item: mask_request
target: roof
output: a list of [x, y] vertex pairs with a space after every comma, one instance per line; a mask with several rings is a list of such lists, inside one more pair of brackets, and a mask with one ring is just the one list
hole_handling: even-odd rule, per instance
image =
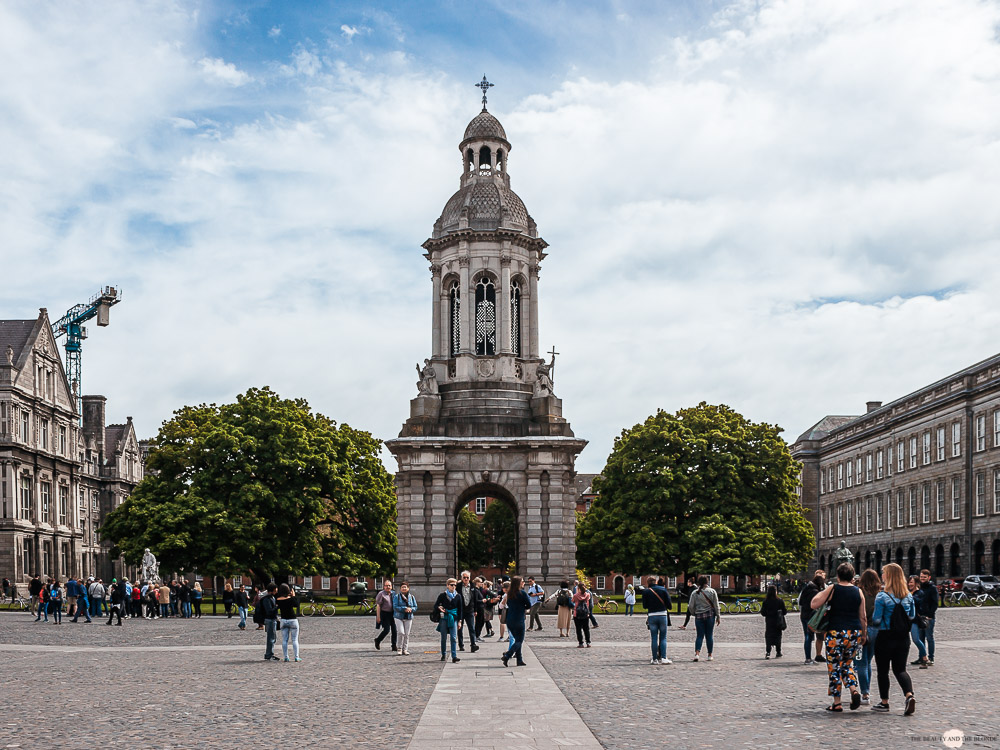
[[484, 108], [479, 114], [470, 121], [465, 131], [463, 140], [483, 138], [497, 138], [506, 141], [507, 139], [504, 129], [500, 122]]
[[107, 425], [105, 429], [105, 455], [111, 455], [117, 453], [119, 448], [119, 444], [125, 437], [127, 430], [127, 425], [114, 424], [112, 425]]
[[33, 329], [37, 322], [37, 318], [30, 320], [0, 320], [0, 365], [7, 365], [7, 351], [8, 345], [13, 351], [13, 359], [16, 364], [29, 340]]
[[828, 435], [836, 429], [858, 418], [858, 416], [842, 415], [830, 415], [826, 416], [799, 436], [796, 442], [811, 440], [819, 440]]
[[575, 479], [577, 495], [580, 496], [591, 494], [595, 494], [592, 487], [594, 479], [600, 476], [600, 474], [577, 474]]
[[441, 231], [445, 232], [459, 228], [459, 223], [463, 213], [467, 209], [468, 224], [472, 229], [483, 230], [493, 230], [502, 227], [527, 231], [529, 227], [529, 217], [527, 209], [520, 197], [505, 185], [490, 180], [473, 182], [465, 185], [449, 199], [439, 219]]

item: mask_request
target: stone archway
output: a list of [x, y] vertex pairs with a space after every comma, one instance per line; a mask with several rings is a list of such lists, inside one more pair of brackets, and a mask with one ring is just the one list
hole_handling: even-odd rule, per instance
[[920, 554], [920, 566], [921, 570], [925, 569], [929, 570], [931, 566], [931, 554], [929, 546], [923, 544]]
[[961, 577], [961, 570], [960, 547], [957, 542], [952, 544], [950, 549], [949, 576], [952, 577]]
[[[497, 484], [489, 482], [481, 482], [468, 488], [458, 496], [452, 511], [452, 536], [453, 542], [452, 546], [455, 563], [455, 568], [451, 575], [458, 577], [460, 564], [459, 545], [459, 528], [458, 517], [462, 510], [477, 498], [486, 498], [495, 502], [500, 502], [507, 506], [514, 514], [514, 553], [513, 558], [519, 574], [523, 571], [520, 555], [521, 519], [517, 501], [513, 495], [504, 488]], [[477, 571], [492, 579], [490, 571], [493, 567], [492, 560], [472, 571], [475, 576]], [[506, 571], [501, 569], [498, 575], [503, 575]], [[532, 573], [523, 573], [527, 575]]]
[[985, 545], [983, 541], [979, 540], [974, 544], [973, 559], [973, 573], [979, 575], [985, 574], [986, 570], [985, 559]]
[[938, 544], [935, 549], [934, 577], [940, 577], [944, 576], [945, 564], [945, 552], [943, 544]]
[[619, 576], [615, 576], [613, 584], [613, 590], [615, 595], [620, 595], [624, 594], [625, 583], [623, 576], [617, 575]]

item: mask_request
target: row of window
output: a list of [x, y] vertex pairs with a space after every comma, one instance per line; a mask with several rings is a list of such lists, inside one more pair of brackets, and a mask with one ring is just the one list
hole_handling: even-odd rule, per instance
[[[54, 452], [64, 456], [69, 456], [69, 443], [70, 435], [68, 426], [64, 424], [57, 424], [53, 426], [48, 418], [40, 417], [35, 434], [36, 441], [35, 446], [42, 450]], [[16, 436], [19, 441], [27, 445], [32, 445], [31, 415], [30, 411], [22, 407], [18, 407], [7, 402], [0, 402], [0, 422], [5, 427], [2, 431], [5, 435], [7, 431], [8, 418], [16, 427]]]
[[[47, 481], [38, 481], [38, 492], [40, 504], [37, 509], [37, 522], [48, 524], [55, 522], [60, 525], [67, 525], [70, 520], [69, 486], [62, 484], [57, 485], [57, 498], [53, 507], [52, 483]], [[19, 493], [19, 504], [16, 518], [27, 521], [35, 521], [36, 510], [33, 500], [32, 481], [30, 477], [22, 476], [20, 480]], [[81, 524], [87, 509], [87, 489], [79, 488], [79, 499]], [[99, 508], [99, 493], [91, 490], [91, 507], [95, 513]]]
[[[961, 518], [962, 502], [961, 493], [962, 477], [955, 476], [948, 482], [940, 480], [889, 492], [825, 507], [820, 510], [819, 525], [819, 538], [865, 533], [909, 525], [925, 524]], [[974, 516], [984, 516], [987, 512], [987, 472], [977, 472], [974, 477]], [[1000, 516], [1000, 469], [993, 469], [992, 474], [992, 513]]]
[[[945, 461], [949, 452], [953, 459], [962, 455], [962, 440], [961, 423], [957, 421], [948, 426], [938, 425], [933, 432], [933, 446], [931, 429], [925, 430], [919, 437], [915, 435], [897, 441], [895, 446], [891, 445], [829, 466], [820, 472], [820, 493], [843, 489], [889, 476], [893, 473], [895, 449], [895, 468], [898, 473], [931, 464], [933, 459], [939, 462]], [[975, 417], [975, 452], [981, 452], [987, 448], [987, 414], [980, 414]], [[993, 448], [1000, 448], [1000, 408], [992, 414]]]
[[[65, 580], [71, 574], [70, 561], [70, 543], [61, 543], [58, 559], [53, 556], [53, 540], [41, 541], [41, 558], [36, 564], [33, 545], [31, 538], [22, 539], [18, 537], [15, 541], [15, 556], [21, 560], [23, 566], [22, 572], [27, 575], [39, 573], [43, 580], [49, 576]], [[53, 563], [58, 563], [58, 568], [53, 568]]]

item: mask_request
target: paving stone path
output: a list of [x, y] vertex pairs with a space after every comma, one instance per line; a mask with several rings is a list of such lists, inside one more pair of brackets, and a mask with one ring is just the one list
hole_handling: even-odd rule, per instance
[[504, 645], [491, 640], [475, 655], [463, 651], [460, 664], [439, 662], [437, 635], [425, 619], [416, 624], [409, 658], [374, 649], [372, 617], [304, 618], [301, 635], [303, 663], [264, 663], [262, 632], [240, 631], [224, 617], [189, 620], [128, 621], [122, 628], [79, 624], [47, 625], [21, 613], [0, 612], [0, 748], [45, 746], [166, 748], [312, 745], [319, 748], [480, 748], [601, 747], [611, 749], [943, 747], [942, 735], [954, 728], [968, 736], [961, 747], [1000, 747], [1000, 608], [940, 610], [936, 666], [911, 672], [919, 705], [915, 717], [902, 717], [898, 687], [891, 688], [892, 713], [878, 716], [865, 709], [836, 715], [826, 714], [826, 669], [821, 665], [804, 665], [799, 623], [790, 617], [782, 660], [763, 661], [763, 619], [753, 615], [726, 617], [717, 632], [716, 661], [692, 663], [694, 632], [670, 629], [668, 649], [673, 666], [652, 666], [642, 618], [600, 616], [592, 649], [575, 649], [575, 639], [558, 638], [553, 617], [544, 618], [545, 631], [527, 634], [527, 667], [505, 669], [498, 660]]

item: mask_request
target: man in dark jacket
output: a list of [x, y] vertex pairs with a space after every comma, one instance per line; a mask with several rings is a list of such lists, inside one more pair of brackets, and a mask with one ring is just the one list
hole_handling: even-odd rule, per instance
[[29, 591], [31, 606], [31, 614], [38, 614], [37, 610], [40, 600], [40, 596], [43, 586], [38, 573], [33, 575], [33, 576], [29, 584]]
[[457, 593], [462, 600], [463, 605], [461, 610], [462, 616], [458, 624], [458, 636], [459, 650], [464, 651], [464, 631], [468, 634], [470, 645], [470, 651], [474, 653], [479, 650], [476, 640], [475, 621], [477, 612], [481, 614], [483, 610], [483, 602], [481, 590], [472, 583], [470, 571], [463, 571], [457, 587]]
[[257, 609], [263, 616], [263, 622], [266, 633], [266, 645], [264, 661], [280, 661], [273, 651], [276, 640], [276, 628], [278, 617], [278, 608], [275, 596], [277, 586], [272, 582], [267, 585], [266, 592], [258, 601]]
[[124, 583], [113, 579], [111, 589], [111, 610], [108, 620], [106, 624], [111, 626], [113, 618], [117, 617], [117, 626], [122, 626], [122, 616], [123, 604], [125, 600], [125, 587]]
[[912, 664], [919, 665], [922, 670], [934, 664], [935, 645], [933, 633], [938, 603], [938, 592], [928, 568], [920, 571], [920, 585], [918, 594], [914, 598], [917, 608], [917, 614], [924, 617], [925, 627], [921, 628], [914, 622], [911, 631], [911, 637], [918, 650], [918, 658]]

